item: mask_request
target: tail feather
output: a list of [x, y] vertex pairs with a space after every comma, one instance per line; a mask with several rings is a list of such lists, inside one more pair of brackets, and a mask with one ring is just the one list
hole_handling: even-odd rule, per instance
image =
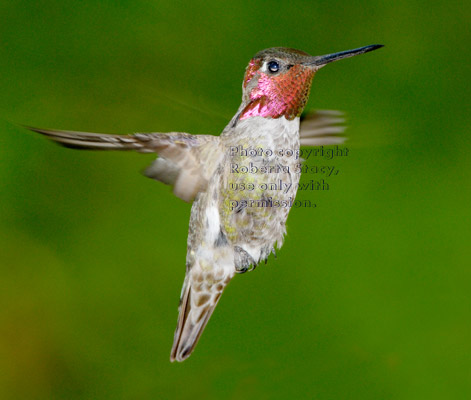
[[198, 283], [192, 286], [190, 282], [185, 281], [184, 290], [179, 312], [179, 316], [170, 357], [170, 361], [183, 361], [191, 355], [218, 302], [224, 288], [230, 280], [230, 278], [224, 282], [208, 284], [204, 282]]

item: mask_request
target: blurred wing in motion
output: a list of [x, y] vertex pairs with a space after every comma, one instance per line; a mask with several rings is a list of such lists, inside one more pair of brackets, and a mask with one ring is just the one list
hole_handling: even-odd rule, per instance
[[300, 132], [300, 142], [301, 146], [315, 146], [343, 144], [347, 138], [342, 135], [346, 128], [343, 124], [345, 121], [344, 115], [342, 112], [334, 110], [316, 110], [301, 117]]
[[121, 135], [42, 129], [31, 127], [25, 127], [30, 130], [45, 135], [50, 139], [66, 147], [77, 149], [94, 150], [132, 150], [143, 153], [156, 153], [160, 156], [144, 171], [144, 175], [174, 187], [174, 194], [185, 201], [189, 202], [193, 200], [197, 193], [205, 188], [210, 177], [216, 168], [219, 158], [218, 154], [222, 153], [219, 148], [219, 138], [211, 135], [193, 135], [181, 132], [159, 133], [139, 133], [127, 135]]

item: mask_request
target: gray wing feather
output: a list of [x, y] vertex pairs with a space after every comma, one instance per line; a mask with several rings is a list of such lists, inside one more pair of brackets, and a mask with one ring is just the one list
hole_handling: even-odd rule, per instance
[[341, 144], [346, 140], [346, 137], [342, 135], [346, 128], [343, 124], [345, 121], [344, 115], [342, 112], [334, 110], [316, 110], [316, 111], [309, 113], [301, 120], [300, 129], [300, 142], [301, 146], [315, 146]]
[[199, 191], [204, 190], [210, 177], [214, 171], [217, 165], [216, 161], [209, 156], [218, 151], [219, 137], [208, 135], [193, 135], [181, 132], [159, 133], [138, 133], [127, 135], [122, 135], [43, 129], [31, 127], [26, 128], [46, 136], [57, 143], [69, 148], [91, 150], [131, 150], [143, 153], [157, 153], [160, 157], [148, 168], [144, 171], [145, 175], [151, 178], [173, 186], [175, 195], [187, 202], [191, 202]]

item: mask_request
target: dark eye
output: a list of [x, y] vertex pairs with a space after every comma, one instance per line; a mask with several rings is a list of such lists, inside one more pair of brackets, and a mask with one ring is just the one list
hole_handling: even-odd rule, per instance
[[269, 71], [273, 73], [275, 73], [279, 71], [280, 67], [279, 63], [276, 61], [270, 61], [267, 66]]

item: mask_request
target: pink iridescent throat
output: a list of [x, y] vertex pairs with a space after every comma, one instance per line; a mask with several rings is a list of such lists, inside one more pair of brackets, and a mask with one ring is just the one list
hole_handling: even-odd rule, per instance
[[276, 118], [283, 116], [287, 119], [291, 120], [301, 115], [308, 99], [312, 80], [314, 73], [312, 69], [299, 65], [295, 65], [286, 72], [276, 76], [270, 76], [258, 70], [259, 66], [253, 59], [247, 70], [244, 82], [244, 88], [252, 78], [258, 78], [257, 86], [250, 93], [250, 102], [240, 116], [240, 120], [256, 116]]

